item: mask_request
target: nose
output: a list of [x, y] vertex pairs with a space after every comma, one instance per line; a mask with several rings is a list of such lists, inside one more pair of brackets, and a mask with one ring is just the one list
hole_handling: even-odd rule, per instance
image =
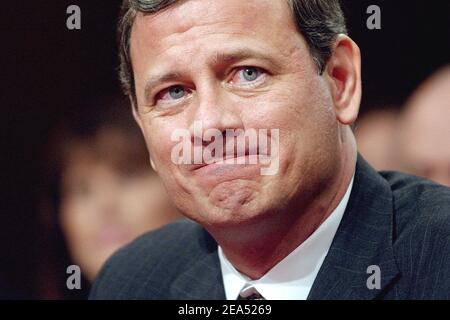
[[227, 93], [223, 92], [220, 88], [212, 88], [212, 86], [208, 86], [202, 90], [198, 90], [197, 97], [198, 101], [192, 116], [189, 129], [191, 134], [192, 142], [197, 143], [201, 142], [201, 144], [206, 145], [210, 143], [210, 136], [212, 131], [221, 133], [224, 139], [227, 130], [245, 129], [241, 117], [240, 107], [227, 98]]

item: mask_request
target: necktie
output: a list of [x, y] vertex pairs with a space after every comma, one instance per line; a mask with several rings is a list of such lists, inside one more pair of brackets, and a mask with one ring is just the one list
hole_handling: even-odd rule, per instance
[[238, 300], [267, 300], [263, 297], [262, 297], [260, 293], [253, 287], [242, 290], [241, 293], [239, 295]]

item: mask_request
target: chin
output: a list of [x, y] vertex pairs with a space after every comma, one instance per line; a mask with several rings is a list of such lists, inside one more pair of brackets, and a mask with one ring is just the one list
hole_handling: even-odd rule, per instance
[[210, 204], [200, 211], [203, 214], [193, 217], [189, 217], [193, 220], [205, 226], [210, 226], [216, 228], [222, 228], [242, 226], [253, 223], [260, 220], [261, 216], [265, 215], [267, 211], [262, 203], [257, 203], [256, 198], [254, 200], [240, 206], [235, 205], [231, 208], [214, 206]]

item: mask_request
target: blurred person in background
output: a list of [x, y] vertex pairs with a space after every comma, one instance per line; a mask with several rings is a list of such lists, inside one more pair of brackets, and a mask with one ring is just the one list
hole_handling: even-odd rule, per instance
[[[147, 164], [148, 155], [142, 138], [132, 119], [125, 100], [114, 97], [108, 97], [84, 106], [83, 110], [74, 110], [74, 115], [68, 117], [56, 131], [47, 152], [46, 171], [43, 179], [46, 184], [38, 230], [39, 245], [36, 258], [39, 266], [37, 298], [63, 299], [68, 298], [85, 298], [89, 290], [89, 285], [94, 279], [101, 266], [113, 252], [145, 232], [159, 227], [176, 219], [179, 213], [172, 205], [157, 175]], [[79, 265], [83, 277], [81, 290], [69, 290], [66, 286], [66, 279], [71, 275], [66, 273], [66, 268], [72, 264]]]
[[357, 121], [357, 125], [354, 131], [359, 151], [372, 166], [379, 171], [382, 170], [394, 170], [398, 167], [397, 163], [394, 139], [398, 116], [398, 111], [393, 108], [383, 108], [371, 111], [366, 114]]
[[443, 185], [450, 186], [450, 65], [447, 65], [438, 71], [422, 84], [411, 97], [407, 103], [401, 115], [400, 122], [398, 128], [398, 138], [396, 142], [396, 150], [398, 150], [399, 163], [401, 167], [399, 169], [406, 172], [427, 178]]

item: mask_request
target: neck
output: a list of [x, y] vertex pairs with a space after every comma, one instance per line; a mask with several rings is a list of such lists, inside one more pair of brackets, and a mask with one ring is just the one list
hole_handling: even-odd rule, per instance
[[300, 245], [326, 220], [339, 204], [346, 192], [353, 175], [356, 161], [356, 146], [351, 142], [349, 146], [343, 153], [340, 169], [333, 181], [319, 196], [313, 196], [309, 204], [301, 208], [294, 205], [296, 212], [279, 212], [275, 214], [269, 214], [260, 221], [228, 230], [217, 231], [209, 230], [221, 247], [228, 260], [232, 263], [235, 268], [252, 279], [259, 279]]

